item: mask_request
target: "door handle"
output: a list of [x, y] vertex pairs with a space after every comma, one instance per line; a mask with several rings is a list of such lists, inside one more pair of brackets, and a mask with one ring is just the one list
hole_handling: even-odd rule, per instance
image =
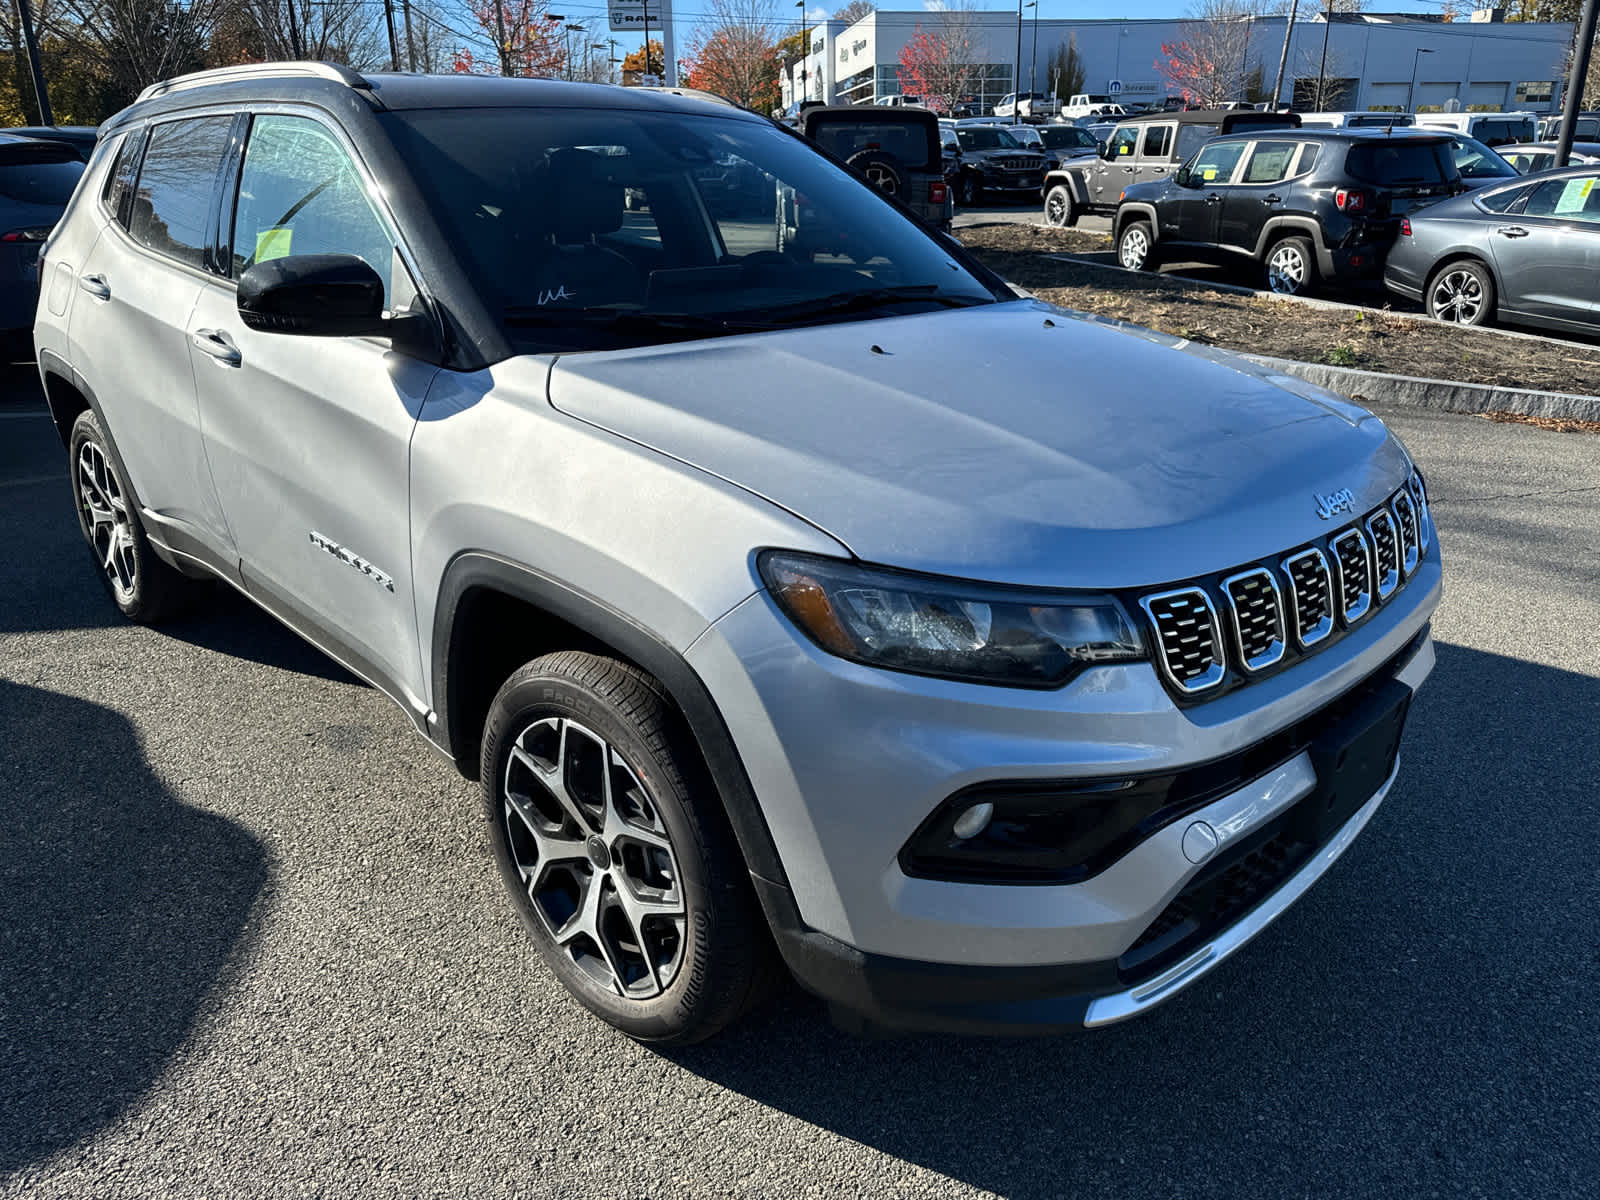
[[1125, 173], [1134, 173], [1135, 168], [1131, 166], [1123, 166], [1122, 169]]
[[1276, 194], [1269, 194], [1262, 198], [1264, 204], [1276, 204], [1282, 202], [1282, 198]]
[[1529, 231], [1524, 228], [1516, 226], [1511, 226], [1507, 227], [1501, 227], [1496, 230], [1497, 233], [1508, 238], [1517, 238], [1529, 236]]
[[1212, 192], [1214, 193], [1208, 194], [1204, 202], [1208, 205], [1222, 203], [1222, 195]]
[[111, 298], [111, 290], [104, 276], [97, 274], [79, 276], [79, 288], [102, 302]]
[[225, 333], [219, 330], [202, 328], [192, 332], [191, 339], [193, 345], [225, 366], [236, 367], [242, 365], [242, 354]]

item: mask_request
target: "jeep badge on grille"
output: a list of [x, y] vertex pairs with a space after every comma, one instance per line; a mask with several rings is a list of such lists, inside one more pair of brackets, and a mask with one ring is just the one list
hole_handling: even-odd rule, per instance
[[1326, 495], [1312, 493], [1317, 505], [1317, 515], [1325, 521], [1342, 512], [1352, 511], [1355, 506], [1355, 498], [1350, 489], [1344, 488]]

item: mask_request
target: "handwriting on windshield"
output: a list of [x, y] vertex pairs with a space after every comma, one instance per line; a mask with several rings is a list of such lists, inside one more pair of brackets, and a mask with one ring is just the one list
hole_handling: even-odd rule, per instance
[[553, 302], [575, 300], [576, 296], [566, 290], [564, 285], [560, 285], [552, 291], [539, 291], [537, 302], [541, 307]]

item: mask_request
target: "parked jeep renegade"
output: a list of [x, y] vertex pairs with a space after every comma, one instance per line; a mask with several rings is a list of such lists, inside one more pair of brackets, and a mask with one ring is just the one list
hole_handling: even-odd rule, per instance
[[[1389, 794], [1406, 707], [1434, 661], [1427, 628], [1442, 576], [1421, 476], [1381, 421], [1327, 393], [1155, 334], [1080, 320], [1024, 299], [799, 136], [742, 110], [649, 91], [520, 79], [363, 75], [315, 64], [224, 69], [155, 86], [112, 121], [44, 260], [36, 348], [94, 567], [124, 615], [151, 622], [196, 599], [194, 579], [223, 579], [398, 702], [420, 734], [480, 783], [495, 856], [512, 901], [555, 976], [595, 1013], [638, 1038], [688, 1042], [724, 1027], [787, 969], [850, 1022], [933, 1030], [1036, 1031], [1104, 1025], [1155, 1006], [1244, 945], [1331, 867]], [[773, 204], [707, 207], [696, 182], [735, 170], [765, 179]]]

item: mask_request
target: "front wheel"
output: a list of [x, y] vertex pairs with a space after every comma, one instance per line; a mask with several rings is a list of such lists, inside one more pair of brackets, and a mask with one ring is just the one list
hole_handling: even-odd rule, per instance
[[1156, 265], [1156, 252], [1150, 223], [1143, 220], [1130, 221], [1118, 238], [1117, 254], [1120, 265], [1131, 271], [1153, 270]]
[[1049, 190], [1045, 198], [1044, 207], [1044, 216], [1047, 224], [1056, 227], [1070, 227], [1077, 222], [1077, 213], [1070, 188], [1065, 185], [1056, 185]]
[[1301, 295], [1311, 290], [1317, 281], [1315, 251], [1310, 239], [1296, 236], [1284, 238], [1274, 244], [1268, 252], [1265, 269], [1267, 286], [1274, 293], [1289, 295]]
[[963, 207], [974, 207], [979, 203], [982, 196], [982, 189], [981, 178], [974, 172], [968, 172], [959, 178], [957, 193], [958, 203]]
[[492, 703], [481, 748], [481, 785], [495, 859], [529, 934], [558, 980], [590, 1011], [628, 1035], [652, 1043], [685, 1044], [703, 1040], [741, 1016], [773, 977], [768, 942], [742, 860], [712, 783], [701, 766], [688, 733], [657, 681], [630, 665], [588, 653], [561, 652], [535, 659], [510, 676]]
[[1462, 260], [1448, 265], [1433, 277], [1426, 291], [1426, 309], [1429, 316], [1438, 320], [1472, 326], [1489, 324], [1495, 309], [1495, 289], [1492, 277], [1482, 264], [1469, 260]]

